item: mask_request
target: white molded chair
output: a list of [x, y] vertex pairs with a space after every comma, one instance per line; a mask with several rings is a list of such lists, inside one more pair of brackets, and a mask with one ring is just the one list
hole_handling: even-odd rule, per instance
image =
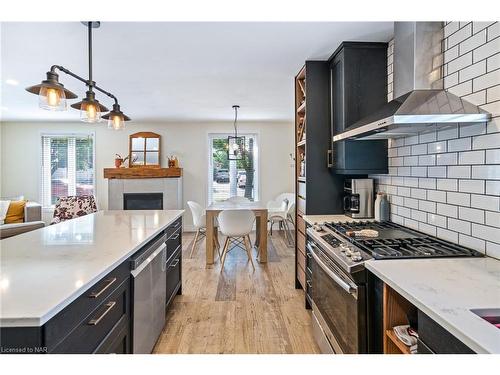
[[290, 235], [288, 222], [294, 225], [295, 203], [295, 195], [291, 193], [284, 193], [277, 196], [275, 200], [268, 202], [267, 206], [268, 210], [268, 220], [271, 224], [270, 229], [270, 233], [272, 236], [273, 226], [277, 221], [280, 229], [283, 227], [285, 231], [285, 236], [290, 244], [293, 244], [293, 240]]
[[241, 238], [248, 256], [248, 260], [251, 262], [253, 270], [255, 269], [251, 253], [251, 244], [249, 235], [252, 230], [255, 219], [255, 213], [251, 210], [224, 210], [219, 213], [218, 218], [220, 232], [227, 237], [223, 246], [222, 257], [221, 272], [222, 272], [231, 241], [237, 240]]
[[239, 196], [233, 196], [229, 198], [226, 201], [234, 203], [247, 203], [251, 201], [248, 198]]
[[[195, 237], [193, 241], [191, 252], [189, 257], [191, 258], [194, 252], [197, 242], [202, 239], [206, 234], [206, 216], [205, 211], [199, 203], [192, 201], [188, 201], [187, 203], [191, 211], [193, 219], [193, 223], [197, 231], [196, 232]], [[217, 249], [220, 259], [221, 255], [220, 250], [220, 245], [218, 241], [218, 233], [217, 226], [215, 226], [214, 241], [214, 245]]]

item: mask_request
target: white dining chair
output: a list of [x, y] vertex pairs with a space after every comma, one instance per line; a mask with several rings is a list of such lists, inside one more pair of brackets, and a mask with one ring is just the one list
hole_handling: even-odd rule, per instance
[[[201, 205], [196, 202], [192, 201], [188, 201], [187, 203], [191, 211], [193, 219], [193, 223], [196, 230], [195, 237], [192, 244], [191, 252], [189, 257], [192, 258], [197, 242], [204, 238], [206, 235], [206, 216], [205, 211]], [[220, 246], [218, 239], [218, 234], [217, 223], [215, 223], [214, 234], [214, 245], [218, 252], [219, 258], [221, 257]]]
[[226, 236], [226, 239], [223, 246], [222, 255], [221, 272], [223, 271], [225, 260], [228, 252], [230, 244], [236, 240], [242, 239], [248, 258], [252, 265], [253, 270], [255, 271], [255, 267], [253, 261], [251, 253], [251, 244], [249, 235], [252, 230], [255, 219], [255, 213], [251, 210], [222, 210], [218, 216], [219, 228], [221, 233]]
[[248, 198], [240, 196], [233, 196], [229, 198], [226, 201], [233, 203], [247, 203], [251, 201]]
[[267, 206], [268, 210], [268, 220], [270, 223], [270, 234], [272, 235], [273, 231], [273, 227], [275, 223], [279, 223], [279, 229], [284, 229], [285, 233], [285, 237], [289, 244], [293, 244], [293, 240], [291, 237], [289, 230], [288, 222], [295, 226], [293, 218], [295, 213], [295, 198], [294, 194], [290, 193], [283, 193], [278, 196], [275, 200], [268, 202]]

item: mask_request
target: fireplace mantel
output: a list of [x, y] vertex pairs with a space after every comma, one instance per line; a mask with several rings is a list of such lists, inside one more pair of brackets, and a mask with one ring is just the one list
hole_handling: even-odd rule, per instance
[[182, 168], [155, 168], [135, 167], [130, 168], [104, 168], [104, 178], [111, 179], [137, 179], [160, 178], [176, 178], [182, 176]]

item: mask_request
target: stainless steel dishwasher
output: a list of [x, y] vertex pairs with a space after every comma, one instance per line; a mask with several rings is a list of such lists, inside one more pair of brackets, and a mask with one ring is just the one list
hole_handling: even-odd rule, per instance
[[150, 354], [164, 326], [165, 322], [166, 286], [166, 252], [165, 235], [161, 235], [160, 237], [154, 240], [142, 250], [135, 254], [131, 260], [131, 272], [133, 283], [132, 287], [133, 299], [133, 308], [132, 345], [133, 353], [146, 354]]

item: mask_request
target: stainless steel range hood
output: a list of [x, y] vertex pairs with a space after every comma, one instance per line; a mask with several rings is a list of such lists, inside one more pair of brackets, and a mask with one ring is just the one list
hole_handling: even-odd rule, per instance
[[443, 129], [456, 126], [460, 123], [486, 122], [490, 119], [491, 115], [477, 106], [443, 89], [441, 43], [443, 38], [442, 31], [442, 22], [395, 22], [394, 27], [395, 36], [394, 53], [394, 99], [374, 113], [348, 127], [345, 131], [332, 137], [334, 142], [347, 139], [365, 140], [378, 139], [397, 138], [437, 129]]

